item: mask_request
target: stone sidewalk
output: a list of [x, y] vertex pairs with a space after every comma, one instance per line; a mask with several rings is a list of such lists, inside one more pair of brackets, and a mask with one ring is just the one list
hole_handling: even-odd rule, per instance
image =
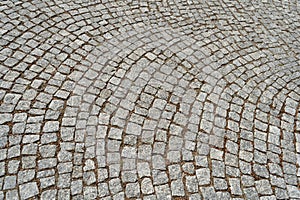
[[0, 3], [0, 199], [41, 199], [45, 200], [58, 199], [95, 199], [108, 200], [137, 199], [152, 200], [251, 199], [255, 200], [300, 199], [300, 1], [201, 0], [125, 1], [105, 0], [31, 0], [7, 0]]

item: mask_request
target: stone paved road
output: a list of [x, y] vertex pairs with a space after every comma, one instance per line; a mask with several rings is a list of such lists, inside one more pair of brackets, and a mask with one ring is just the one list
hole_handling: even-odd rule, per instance
[[300, 198], [300, 39], [300, 1], [196, 0], [139, 1], [89, 0], [7, 0], [0, 3], [0, 199], [100, 199], [104, 200], [135, 199], [155, 200], [174, 199], [198, 200], [203, 199], [254, 199], [267, 200]]

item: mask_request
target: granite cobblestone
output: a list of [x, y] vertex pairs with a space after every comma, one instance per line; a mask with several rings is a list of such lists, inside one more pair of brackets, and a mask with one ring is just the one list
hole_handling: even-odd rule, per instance
[[198, 1], [194, 0], [186, 1], [173, 0], [167, 1], [87, 1], [83, 0], [69, 1], [16, 1], [8, 0], [0, 3], [0, 199], [106, 199], [186, 199], [190, 200], [213, 199], [300, 199], [300, 66], [299, 1]]

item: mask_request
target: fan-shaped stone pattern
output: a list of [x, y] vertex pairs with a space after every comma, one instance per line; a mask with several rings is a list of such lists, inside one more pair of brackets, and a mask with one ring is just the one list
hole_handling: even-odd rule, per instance
[[[77, 118], [78, 122], [94, 126], [89, 126], [85, 142], [87, 149], [86, 160], [99, 166], [99, 170], [92, 174], [101, 174], [99, 181], [112, 182], [121, 174], [122, 183], [130, 188], [131, 183], [137, 181], [137, 177], [144, 180], [153, 189], [149, 191], [144, 191], [145, 195], [154, 194], [154, 189], [161, 184], [171, 182], [174, 178], [167, 179], [167, 163], [172, 163], [180, 168], [183, 156], [189, 162], [183, 166], [193, 168], [192, 152], [195, 148], [195, 141], [198, 128], [199, 114], [199, 101], [194, 103], [202, 83], [197, 77], [197, 72], [190, 63], [185, 60], [181, 60], [169, 50], [163, 51], [159, 50], [160, 40], [150, 43], [142, 44], [133, 51], [126, 47], [127, 38], [124, 42], [123, 52], [131, 52], [116, 65], [114, 60], [116, 56], [104, 67], [97, 61], [93, 71], [95, 78], [94, 82], [83, 88], [102, 88], [98, 90], [91, 90], [99, 93], [92, 98], [92, 94], [86, 94], [96, 101], [89, 101], [78, 96], [75, 88], [75, 95], [70, 98], [67, 104], [72, 108], [76, 99], [78, 104], [82, 101], [89, 105], [85, 110], [92, 110], [93, 114], [88, 117], [87, 122], [78, 114]], [[151, 182], [152, 170], [143, 175], [142, 172], [138, 172], [142, 166], [153, 169], [153, 173], [157, 176], [154, 181], [155, 188]], [[179, 196], [186, 196], [181, 178], [177, 177], [181, 187]], [[161, 38], [165, 31], [163, 30], [153, 35]], [[75, 79], [79, 71], [74, 71], [70, 78]], [[164, 177], [158, 177], [159, 170], [163, 170]], [[107, 60], [106, 56], [100, 56], [100, 62]], [[78, 131], [86, 131], [85, 127], [78, 127]], [[187, 150], [183, 149], [185, 139]], [[102, 183], [103, 187], [108, 187], [107, 183]], [[143, 195], [143, 190], [135, 196]], [[189, 126], [187, 120], [191, 117]], [[190, 135], [187, 141], [185, 135]], [[101, 70], [97, 75], [97, 68]], [[89, 142], [96, 139], [96, 143]], [[140, 180], [135, 186], [141, 184]], [[170, 46], [171, 42], [164, 45]], [[161, 162], [156, 162], [156, 157]], [[133, 175], [133, 179], [127, 177]], [[126, 194], [127, 198], [132, 194]], [[95, 49], [93, 53], [100, 50]], [[155, 153], [153, 160], [152, 153]], [[115, 195], [116, 191], [110, 194]], [[148, 50], [156, 46], [153, 50]], [[142, 34], [137, 32], [140, 37]]]
[[298, 6], [296, 1], [135, 1], [68, 1], [6, 1], [0, 3], [0, 61], [0, 199], [26, 199], [34, 197], [45, 199], [201, 199], [295, 199], [299, 197], [299, 118], [299, 22]]

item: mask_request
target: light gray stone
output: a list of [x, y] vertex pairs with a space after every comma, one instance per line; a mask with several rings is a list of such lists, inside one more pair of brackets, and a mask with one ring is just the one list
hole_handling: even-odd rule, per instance
[[39, 192], [38, 187], [36, 182], [28, 182], [30, 183], [23, 184], [19, 186], [20, 193], [21, 199], [27, 199], [35, 196], [38, 195]]

